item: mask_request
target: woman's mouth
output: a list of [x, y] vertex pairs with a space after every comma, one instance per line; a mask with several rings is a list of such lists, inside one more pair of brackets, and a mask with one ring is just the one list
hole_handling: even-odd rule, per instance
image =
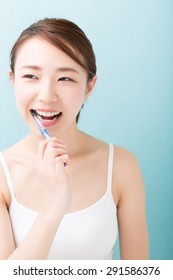
[[36, 117], [40, 120], [43, 125], [46, 126], [54, 125], [57, 121], [62, 115], [62, 112], [54, 111], [55, 112], [48, 111], [44, 111], [36, 110], [32, 109], [31, 111], [30, 109], [31, 113], [34, 113]]

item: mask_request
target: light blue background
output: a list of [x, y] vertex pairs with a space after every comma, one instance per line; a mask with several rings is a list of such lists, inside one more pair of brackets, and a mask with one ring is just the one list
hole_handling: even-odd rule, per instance
[[[173, 145], [173, 113], [172, 109], [173, 103], [173, 53], [172, 49], [173, 41], [173, 1], [163, 0], [90, 0], [86, 1], [76, 0], [52, 0], [46, 1], [34, 0], [26, 1], [22, 0], [8, 1], [0, 1], [0, 130], [0, 150], [10, 146], [24, 136], [29, 131], [16, 110], [13, 93], [7, 73], [9, 68], [9, 55], [11, 47], [21, 31], [33, 22], [44, 17], [62, 17], [75, 21], [86, 33], [93, 44], [97, 58], [98, 74], [98, 81], [92, 96], [84, 107], [79, 124], [81, 129], [104, 140], [125, 147], [133, 152], [139, 160], [144, 178], [147, 201], [147, 218], [149, 231], [151, 259], [173, 259]], [[119, 257], [118, 244], [116, 250], [116, 257]]]

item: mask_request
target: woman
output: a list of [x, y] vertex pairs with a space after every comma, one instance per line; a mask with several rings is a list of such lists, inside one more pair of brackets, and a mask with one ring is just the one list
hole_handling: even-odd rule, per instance
[[[80, 111], [84, 103], [91, 94], [96, 82], [96, 69], [95, 56], [90, 42], [84, 33], [76, 24], [64, 19], [45, 19], [35, 23], [21, 33], [11, 52], [11, 69], [9, 73], [14, 90], [18, 109], [30, 129], [29, 135], [11, 147], [1, 153], [0, 178], [1, 178], [0, 191], [0, 259], [113, 259], [114, 247], [119, 229], [121, 259], [148, 259], [148, 242], [145, 212], [145, 201], [144, 188], [138, 163], [133, 154], [122, 148], [104, 142], [79, 130], [77, 126]], [[52, 136], [44, 141], [33, 117], [33, 113]]]

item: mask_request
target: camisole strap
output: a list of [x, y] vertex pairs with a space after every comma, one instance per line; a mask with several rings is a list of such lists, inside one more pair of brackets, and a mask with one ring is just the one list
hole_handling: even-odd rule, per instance
[[11, 196], [12, 197], [14, 197], [14, 190], [12, 181], [8, 166], [7, 165], [7, 164], [3, 155], [1, 151], [0, 154], [0, 161], [2, 165], [6, 178], [9, 189]]
[[113, 172], [113, 168], [114, 152], [114, 145], [110, 143], [109, 144], [109, 154], [108, 165], [108, 169], [107, 184], [107, 190], [108, 192], [112, 192], [112, 182]]

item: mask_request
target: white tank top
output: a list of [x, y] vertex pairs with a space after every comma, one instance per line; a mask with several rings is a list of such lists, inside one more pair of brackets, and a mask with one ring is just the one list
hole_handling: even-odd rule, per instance
[[[107, 188], [105, 194], [96, 202], [87, 208], [74, 212], [66, 214], [61, 222], [57, 231], [47, 259], [54, 260], [58, 259], [63, 260], [67, 259], [70, 260], [95, 260], [114, 259], [114, 248], [118, 233], [117, 218], [117, 211], [112, 194], [112, 172], [114, 148], [112, 144], [109, 144], [108, 174], [107, 179]], [[38, 212], [26, 207], [18, 201], [15, 198], [13, 185], [10, 173], [6, 162], [1, 152], [0, 155], [0, 161], [3, 167], [11, 196], [11, 204], [9, 208], [9, 212], [16, 246], [18, 246], [26, 236], [38, 214]]]

